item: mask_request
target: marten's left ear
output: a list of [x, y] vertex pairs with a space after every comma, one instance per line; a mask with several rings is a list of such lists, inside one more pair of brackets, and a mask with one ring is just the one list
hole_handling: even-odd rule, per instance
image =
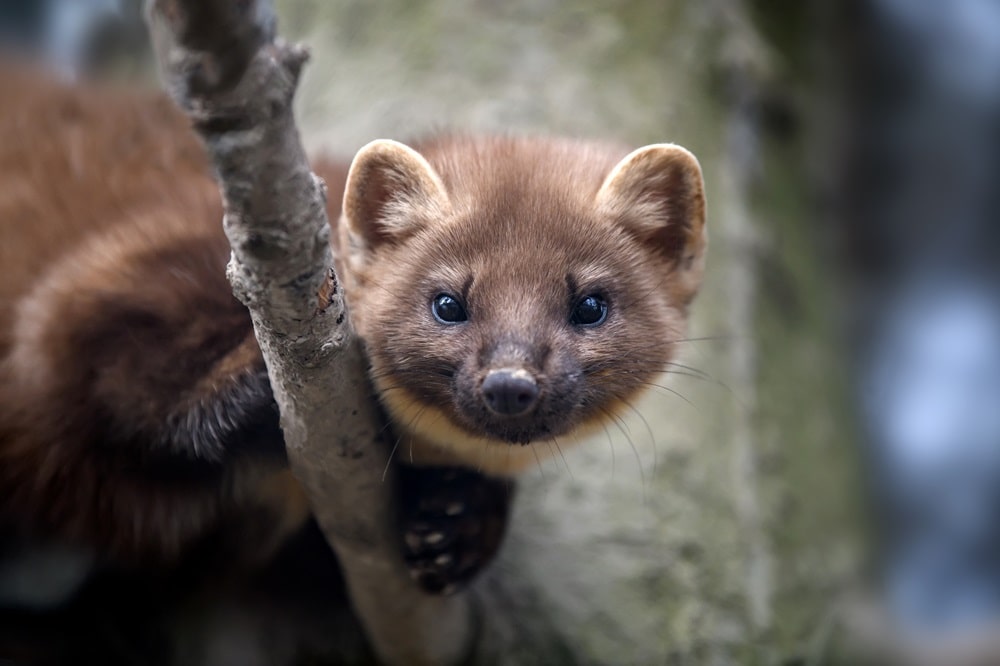
[[688, 150], [674, 144], [653, 144], [633, 151], [613, 168], [598, 191], [596, 202], [599, 210], [610, 215], [657, 252], [674, 263], [681, 272], [683, 286], [692, 298], [700, 283], [707, 240], [705, 217], [705, 202], [703, 178], [698, 161]]
[[438, 175], [422, 155], [402, 143], [385, 139], [373, 141], [362, 148], [355, 157], [350, 168], [345, 189], [343, 212], [348, 229], [363, 241], [366, 250], [371, 250], [386, 242], [398, 242], [420, 229], [428, 221], [445, 215], [451, 208], [445, 187]]

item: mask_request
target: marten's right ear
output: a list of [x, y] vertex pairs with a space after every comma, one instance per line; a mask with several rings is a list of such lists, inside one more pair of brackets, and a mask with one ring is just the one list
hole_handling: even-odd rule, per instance
[[370, 251], [385, 242], [398, 242], [420, 229], [426, 221], [443, 216], [450, 210], [450, 203], [443, 183], [433, 168], [418, 152], [399, 142], [383, 139], [373, 141], [362, 148], [355, 157], [350, 168], [345, 189], [343, 212], [349, 229]]

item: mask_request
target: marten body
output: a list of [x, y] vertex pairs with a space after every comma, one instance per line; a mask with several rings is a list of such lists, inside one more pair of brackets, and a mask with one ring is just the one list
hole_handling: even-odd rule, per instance
[[58, 85], [34, 71], [5, 70], [1, 78], [5, 93], [0, 123], [0, 359], [0, 515], [27, 531], [69, 539], [125, 561], [170, 562], [257, 501], [269, 508], [284, 476], [280, 432], [264, 369], [245, 308], [231, 294], [223, 271], [230, 251], [220, 225], [221, 203], [203, 149], [169, 99], [145, 94]]
[[[232, 296], [224, 274], [229, 249], [221, 228], [221, 202], [202, 148], [178, 111], [161, 96], [59, 86], [20, 72], [0, 71], [0, 271], [0, 518], [28, 532], [82, 543], [117, 561], [168, 562], [235, 525], [253, 526], [257, 544], [276, 543], [307, 514], [306, 504], [285, 467], [277, 414], [247, 312]], [[315, 166], [328, 185], [334, 251], [352, 319], [367, 348], [374, 386], [400, 439], [398, 459], [424, 465], [462, 466], [494, 475], [513, 475], [590, 426], [611, 417], [670, 360], [701, 278], [705, 240], [702, 183], [696, 160], [680, 147], [659, 144], [631, 153], [616, 145], [567, 140], [443, 137], [410, 148], [384, 140], [365, 147], [350, 166], [323, 161]]]

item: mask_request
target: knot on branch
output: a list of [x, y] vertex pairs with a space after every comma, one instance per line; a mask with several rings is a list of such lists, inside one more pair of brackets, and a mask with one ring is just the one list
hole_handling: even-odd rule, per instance
[[207, 142], [230, 134], [249, 131], [283, 117], [291, 117], [292, 103], [302, 69], [309, 56], [308, 50], [300, 45], [279, 41], [258, 50], [243, 72], [241, 78], [230, 87], [198, 90], [195, 82], [204, 64], [212, 62], [202, 54], [191, 54], [187, 56], [195, 61], [192, 65], [180, 65], [166, 73], [173, 97], [187, 110], [196, 130]]
[[[327, 270], [327, 274], [326, 278], [317, 291], [317, 312], [320, 313], [324, 312], [337, 302], [337, 298], [339, 294], [339, 287], [336, 274], [332, 267]], [[343, 314], [341, 314], [336, 322], [339, 326], [343, 320]]]
[[190, 94], [199, 95], [231, 89], [240, 80], [256, 52], [263, 46], [272, 42], [276, 33], [276, 16], [270, 3], [256, 0], [146, 0], [147, 23], [151, 26], [159, 62], [172, 65], [174, 58], [162, 59], [163, 54], [175, 55], [179, 49], [199, 55], [194, 61], [186, 63], [185, 82]]
[[288, 43], [276, 37], [276, 19], [270, 3], [257, 0], [146, 0], [147, 21], [165, 85], [172, 98], [190, 113], [197, 129], [205, 136], [248, 129], [289, 110], [302, 68], [310, 54], [303, 45]]

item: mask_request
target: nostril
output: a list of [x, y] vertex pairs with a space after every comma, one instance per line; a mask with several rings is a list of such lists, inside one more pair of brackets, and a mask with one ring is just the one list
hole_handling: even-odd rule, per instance
[[539, 393], [537, 384], [533, 376], [524, 369], [502, 369], [490, 371], [482, 383], [482, 395], [487, 406], [491, 411], [504, 416], [516, 416], [527, 412], [534, 406], [537, 401]]

